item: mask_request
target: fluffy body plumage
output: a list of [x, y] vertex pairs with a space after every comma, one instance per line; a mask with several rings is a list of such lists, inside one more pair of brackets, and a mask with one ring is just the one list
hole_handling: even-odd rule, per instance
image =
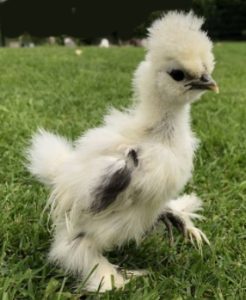
[[[65, 139], [42, 130], [35, 135], [28, 151], [29, 169], [38, 179], [51, 187], [51, 195], [49, 200], [54, 228], [54, 239], [49, 256], [51, 260], [84, 278], [90, 274], [86, 286], [88, 290], [96, 290], [101, 286], [101, 292], [112, 288], [112, 274], [114, 278], [114, 287], [122, 287], [128, 280], [119, 272], [117, 267], [109, 263], [101, 253], [134, 239], [138, 244], [146, 232], [167, 212], [179, 220], [186, 234], [200, 246], [203, 240], [207, 241], [206, 236], [193, 225], [192, 218], [200, 217], [195, 212], [201, 208], [201, 201], [194, 195], [186, 195], [174, 200], [182, 190], [192, 174], [194, 153], [198, 143], [190, 127], [190, 103], [199, 98], [206, 89], [217, 89], [215, 82], [209, 77], [214, 67], [212, 44], [205, 33], [200, 30], [203, 20], [193, 14], [170, 12], [152, 25], [149, 31], [148, 46], [146, 57], [136, 70], [133, 82], [135, 101], [131, 108], [122, 112], [114, 109], [106, 116], [101, 127], [89, 130], [73, 145]], [[129, 272], [128, 274], [138, 275], [142, 272]]]

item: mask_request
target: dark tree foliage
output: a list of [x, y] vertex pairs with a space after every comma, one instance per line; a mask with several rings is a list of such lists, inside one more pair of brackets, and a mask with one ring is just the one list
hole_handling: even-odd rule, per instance
[[61, 36], [66, 35], [80, 38], [89, 39], [106, 36], [111, 38], [116, 41], [119, 39], [129, 39], [133, 37], [145, 37], [147, 33], [147, 29], [154, 20], [159, 17], [166, 11], [172, 9], [189, 10], [192, 8], [197, 14], [206, 17], [206, 22], [204, 28], [212, 38], [219, 39], [237, 39], [241, 40], [246, 39], [246, 0], [163, 0], [139, 1], [116, 1], [58, 0], [0, 0], [0, 45], [4, 43], [4, 36], [9, 37], [16, 37], [24, 33], [28, 33], [33, 37]]
[[206, 22], [204, 27], [212, 38], [223, 39], [229, 39], [236, 40], [234, 39], [245, 40], [246, 38], [246, 0], [193, 0], [193, 9], [196, 13], [205, 17], [206, 18]]
[[134, 35], [139, 38], [145, 38], [147, 34], [147, 29], [149, 28], [153, 21], [161, 17], [165, 12], [166, 11], [160, 10], [152, 12], [151, 12], [144, 22], [137, 26], [134, 30]]
[[191, 0], [162, 0], [140, 1], [117, 1], [75, 0], [0, 0], [0, 2], [5, 1], [0, 7], [0, 23], [4, 29], [6, 37], [14, 37], [22, 34], [25, 32], [35, 36], [50, 36], [67, 35], [77, 37], [91, 38], [111, 35], [115, 35], [121, 38], [131, 38], [134, 33], [134, 29], [148, 18], [149, 14], [153, 11], [168, 9], [183, 9], [191, 6]]
[[[216, 39], [227, 40], [246, 40], [246, 0], [193, 0], [191, 7], [195, 13], [201, 16], [204, 16], [206, 20], [203, 28], [208, 32], [209, 36]], [[161, 16], [166, 11], [156, 11], [151, 13], [144, 23], [143, 23], [136, 28], [135, 33], [138, 37], [142, 37], [146, 36], [147, 29], [153, 21]]]

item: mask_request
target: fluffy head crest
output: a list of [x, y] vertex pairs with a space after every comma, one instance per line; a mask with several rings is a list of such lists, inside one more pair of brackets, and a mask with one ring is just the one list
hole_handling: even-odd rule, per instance
[[211, 52], [212, 44], [206, 33], [200, 29], [204, 22], [204, 19], [196, 16], [192, 11], [188, 13], [175, 11], [171, 11], [163, 15], [163, 17], [155, 21], [149, 29], [149, 34], [147, 46], [149, 52], [149, 56], [153, 60], [158, 59], [158, 60], [167, 58], [184, 59], [191, 56], [196, 57]]
[[156, 20], [148, 30], [151, 36], [155, 34], [159, 31], [163, 31], [164, 30], [168, 32], [171, 32], [175, 30], [195, 31], [199, 31], [204, 22], [204, 18], [200, 17], [198, 17], [191, 11], [188, 13], [175, 11], [171, 11], [161, 16], [163, 17], [157, 20]]

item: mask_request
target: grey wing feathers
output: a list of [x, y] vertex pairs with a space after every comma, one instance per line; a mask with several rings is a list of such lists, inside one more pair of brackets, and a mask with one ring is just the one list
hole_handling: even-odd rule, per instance
[[[94, 199], [91, 206], [91, 211], [95, 213], [101, 212], [106, 209], [116, 200], [118, 195], [125, 190], [129, 185], [131, 181], [132, 173], [133, 170], [132, 165], [137, 168], [138, 162], [137, 152], [135, 150], [131, 149], [128, 154], [126, 158], [125, 164], [124, 164], [119, 168], [115, 170], [115, 166], [111, 166], [105, 170], [105, 174], [102, 177], [99, 185], [92, 192]], [[127, 161], [131, 160], [130, 165]], [[111, 169], [114, 169], [113, 173]]]

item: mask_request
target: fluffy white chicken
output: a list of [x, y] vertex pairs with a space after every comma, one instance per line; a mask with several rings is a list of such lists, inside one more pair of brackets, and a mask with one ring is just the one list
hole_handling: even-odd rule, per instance
[[196, 100], [207, 90], [219, 91], [217, 85], [211, 76], [214, 66], [214, 58], [212, 52], [212, 44], [204, 31], [200, 30], [204, 20], [191, 13], [169, 12], [153, 24], [149, 30], [147, 53], [144, 61], [140, 63], [135, 73], [133, 83], [135, 101], [131, 108], [124, 111], [113, 110], [105, 117], [103, 126], [88, 131], [73, 145], [64, 138], [42, 130], [34, 136], [28, 152], [29, 170], [42, 182], [50, 186], [52, 192], [49, 201], [54, 228], [54, 238], [49, 256], [50, 260], [57, 263], [82, 278], [87, 278], [86, 287], [90, 292], [100, 288], [100, 292], [124, 286], [130, 275], [141, 275], [142, 271], [127, 271], [123, 274], [118, 266], [111, 264], [102, 253], [133, 239], [139, 243], [144, 235], [157, 221], [162, 220], [166, 225], [172, 239], [172, 225], [175, 226], [200, 247], [203, 241], [208, 242], [204, 233], [193, 225], [192, 219], [200, 216], [195, 212], [202, 208], [200, 199], [193, 194], [177, 198], [192, 174], [194, 153], [197, 147], [197, 141], [190, 127], [190, 104]]

